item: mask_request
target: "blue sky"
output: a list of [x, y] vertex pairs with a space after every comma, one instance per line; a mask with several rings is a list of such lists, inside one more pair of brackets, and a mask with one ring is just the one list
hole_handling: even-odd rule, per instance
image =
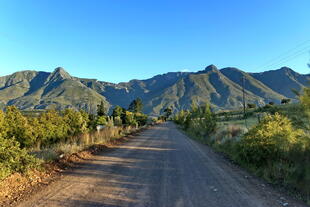
[[288, 66], [301, 73], [310, 73], [306, 65], [309, 61], [310, 39], [310, 0], [304, 0], [205, 0], [201, 1], [163, 0], [86, 0], [36, 0], [0, 0], [0, 76], [27, 69], [46, 71], [50, 71], [59, 66], [64, 67], [71, 75], [113, 82], [127, 81], [131, 79], [145, 79], [157, 74], [182, 70], [195, 71], [200, 70], [211, 63], [221, 67], [234, 66], [249, 72], [255, 72], [278, 68], [282, 66]]

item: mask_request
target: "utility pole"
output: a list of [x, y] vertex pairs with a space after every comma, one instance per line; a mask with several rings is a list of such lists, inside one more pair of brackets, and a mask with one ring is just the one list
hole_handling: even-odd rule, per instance
[[246, 107], [245, 103], [246, 105], [245, 96], [245, 78], [243, 75], [242, 80], [242, 85], [243, 99], [243, 109], [244, 119], [246, 119]]

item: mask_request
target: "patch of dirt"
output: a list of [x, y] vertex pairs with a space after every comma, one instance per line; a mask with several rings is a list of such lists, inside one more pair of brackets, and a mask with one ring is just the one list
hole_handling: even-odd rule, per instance
[[63, 172], [70, 170], [79, 163], [81, 163], [91, 158], [95, 154], [107, 151], [111, 151], [119, 145], [127, 141], [137, 135], [146, 128], [143, 128], [124, 137], [112, 140], [106, 144], [100, 144], [94, 145], [80, 152], [65, 156], [58, 160], [48, 163], [44, 163], [41, 170], [32, 170], [25, 174], [15, 173], [0, 182], [0, 206], [12, 206], [16, 204], [33, 194], [41, 190], [48, 185], [58, 180], [63, 176]]

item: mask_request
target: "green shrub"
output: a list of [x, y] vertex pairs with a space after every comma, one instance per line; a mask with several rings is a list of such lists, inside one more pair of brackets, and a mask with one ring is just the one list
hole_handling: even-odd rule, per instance
[[300, 98], [301, 105], [302, 105], [305, 116], [306, 122], [307, 123], [306, 126], [307, 130], [309, 130], [310, 132], [310, 88], [305, 88], [303, 92], [303, 94]]
[[114, 116], [114, 125], [117, 126], [122, 126], [122, 120], [120, 116], [116, 116], [115, 118]]
[[125, 110], [125, 109], [117, 105], [117, 107], [116, 105], [112, 112], [112, 116], [115, 117], [121, 117]]
[[[302, 197], [309, 200], [310, 196], [310, 93], [310, 89], [306, 89], [300, 98], [301, 104], [287, 104], [279, 106], [275, 106], [268, 104], [265, 107], [257, 109], [256, 112], [266, 112], [263, 119], [256, 125], [248, 130], [237, 126], [228, 126], [222, 125], [215, 130], [214, 115], [204, 107], [199, 107], [195, 105], [190, 112], [186, 113], [184, 111], [175, 115], [174, 119], [176, 123], [181, 125], [186, 132], [190, 135], [209, 145], [219, 151], [224, 153], [241, 165], [270, 182], [285, 186], [294, 191], [298, 191]], [[218, 120], [222, 121], [222, 115], [226, 119], [225, 115], [238, 115], [238, 113], [232, 112], [222, 112], [217, 114]]]
[[281, 100], [281, 104], [287, 104], [291, 102], [291, 99], [285, 99], [287, 98]]
[[[5, 112], [0, 109], [0, 179], [5, 177], [14, 172], [24, 172], [36, 164], [37, 160], [31, 155], [27, 154], [27, 150], [31, 150], [33, 154], [43, 157], [55, 157], [58, 153], [48, 153], [51, 151], [45, 149], [57, 148], [57, 146], [61, 146], [69, 152], [77, 151], [89, 145], [100, 141], [104, 142], [108, 141], [112, 138], [118, 138], [124, 131], [128, 132], [132, 132], [132, 126], [141, 126], [146, 124], [147, 120], [147, 115], [139, 112], [130, 112], [119, 108], [120, 116], [114, 117], [90, 115], [83, 111], [78, 111], [71, 109], [67, 109], [63, 111], [49, 110], [37, 116], [31, 116], [23, 115], [20, 110], [13, 106], [8, 106]], [[108, 126], [99, 132], [92, 132], [98, 124]], [[46, 156], [39, 153], [42, 149], [48, 152]], [[128, 126], [125, 128], [121, 127], [123, 123]], [[116, 121], [118, 127], [113, 127]]]
[[113, 117], [109, 117], [108, 115], [107, 120], [106, 126], [109, 127], [113, 127], [114, 126], [114, 122]]
[[38, 160], [33, 157], [33, 156], [28, 154], [26, 150], [20, 148], [20, 144], [14, 138], [6, 139], [0, 137], [0, 179], [3, 179], [11, 174], [11, 173], [16, 172], [24, 173], [25, 172], [29, 169], [34, 167], [38, 165]]
[[204, 104], [206, 105], [199, 106], [194, 103], [191, 106], [191, 110], [189, 111], [180, 111], [179, 113], [175, 115], [174, 120], [176, 123], [182, 125], [184, 129], [189, 131], [189, 133], [193, 135], [197, 138], [202, 139], [206, 141], [205, 139], [215, 131], [216, 127], [216, 118], [214, 113], [212, 112], [209, 104]]
[[146, 125], [148, 117], [146, 117], [148, 116], [142, 113], [134, 113], [134, 117], [137, 122], [139, 126], [143, 126]]
[[137, 126], [138, 123], [137, 122], [135, 119], [135, 116], [133, 112], [127, 111], [125, 113], [125, 117], [124, 124], [128, 126]]
[[37, 132], [39, 137], [38, 140], [39, 141], [45, 146], [50, 146], [48, 145], [54, 144], [60, 141], [65, 141], [65, 140], [68, 136], [68, 132], [69, 128], [68, 124], [64, 121], [63, 117], [55, 110], [49, 110], [48, 112], [42, 113], [38, 119], [38, 124], [35, 129]]
[[0, 137], [1, 135], [3, 136], [7, 135], [6, 134], [7, 129], [5, 125], [5, 115], [3, 111], [1, 109], [0, 112]]
[[96, 125], [106, 125], [107, 123], [107, 118], [104, 116], [98, 116], [96, 120]]
[[4, 121], [5, 121], [4, 125], [6, 130], [6, 137], [15, 137], [18, 142], [20, 143], [21, 147], [27, 147], [32, 146], [35, 141], [34, 137], [32, 136], [31, 135], [31, 127], [28, 122], [27, 118], [23, 116], [21, 112], [14, 106], [8, 106], [6, 110], [5, 117]]
[[65, 123], [66, 123], [68, 131], [68, 135], [71, 136], [75, 136], [79, 134], [87, 132], [88, 130], [87, 125], [88, 127], [88, 122], [89, 120], [87, 115], [86, 117], [83, 113], [82, 115], [83, 112], [76, 111], [72, 109], [65, 109], [67, 110], [63, 111], [63, 118]]
[[304, 131], [293, 128], [290, 120], [286, 117], [277, 113], [274, 115], [268, 115], [257, 125], [250, 130], [244, 136], [237, 145], [237, 159], [243, 163], [247, 163], [256, 167], [266, 166], [271, 162], [283, 160], [284, 161], [288, 159], [288, 153], [299, 141], [300, 137], [304, 136]]
[[184, 125], [188, 115], [189, 115], [189, 112], [184, 110], [182, 110], [174, 116], [174, 119], [175, 123], [179, 124], [180, 125]]

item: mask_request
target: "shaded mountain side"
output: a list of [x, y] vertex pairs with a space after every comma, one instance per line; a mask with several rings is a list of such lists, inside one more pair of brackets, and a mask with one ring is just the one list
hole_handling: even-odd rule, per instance
[[283, 67], [277, 70], [272, 70], [260, 73], [249, 73], [250, 75], [256, 79], [261, 82], [274, 91], [280, 94], [289, 98], [296, 98], [296, 97], [295, 93], [291, 90], [294, 90], [301, 91], [302, 88], [308, 84], [309, 79], [309, 75], [303, 75], [298, 73], [287, 67]]
[[209, 102], [215, 109], [233, 109], [242, 107], [242, 84], [241, 79], [245, 76], [245, 93], [247, 103], [255, 103], [259, 105], [273, 101], [278, 103], [282, 98], [291, 97], [295, 97], [290, 88], [294, 88], [298, 90], [307, 85], [309, 75], [303, 75], [295, 72], [288, 68], [282, 68], [278, 70], [259, 73], [247, 73], [236, 68], [226, 68], [219, 70], [214, 65], [210, 65], [203, 70], [196, 72], [171, 72], [153, 77], [145, 80], [133, 80], [126, 82], [116, 84], [97, 80], [73, 77], [62, 68], [56, 68], [52, 73], [32, 71], [21, 71], [8, 76], [0, 77], [0, 109], [8, 105], [15, 105], [22, 109], [46, 109], [53, 108], [62, 109], [70, 107], [78, 109], [83, 109], [89, 112], [95, 113], [98, 104], [103, 101], [107, 109], [111, 110], [114, 106], [119, 105], [127, 109], [131, 101], [140, 96], [145, 106], [143, 111], [149, 114], [156, 115], [161, 114], [166, 107], [173, 106], [175, 111], [183, 109], [188, 109], [193, 100], [199, 104]]
[[160, 95], [165, 89], [171, 86], [178, 81], [181, 77], [186, 77], [189, 73], [180, 72], [172, 73], [173, 72], [155, 76], [149, 79], [143, 80], [132, 80], [126, 83], [122, 83], [116, 84], [94, 80], [95, 79], [80, 79], [83, 84], [95, 90], [102, 95], [107, 98], [108, 101], [114, 105], [118, 105], [122, 107], [127, 108], [131, 101], [138, 97], [139, 97], [145, 102], [148, 100]]
[[231, 68], [224, 68], [219, 71], [229, 79], [240, 86], [241, 88], [243, 85], [243, 76], [244, 78], [244, 85], [245, 89], [260, 97], [264, 99], [265, 102], [269, 102], [271, 101], [279, 104], [281, 100], [282, 99], [286, 97], [274, 91], [270, 88], [265, 85], [261, 82], [254, 78], [250, 75], [247, 73], [240, 70], [239, 69], [230, 67]]

